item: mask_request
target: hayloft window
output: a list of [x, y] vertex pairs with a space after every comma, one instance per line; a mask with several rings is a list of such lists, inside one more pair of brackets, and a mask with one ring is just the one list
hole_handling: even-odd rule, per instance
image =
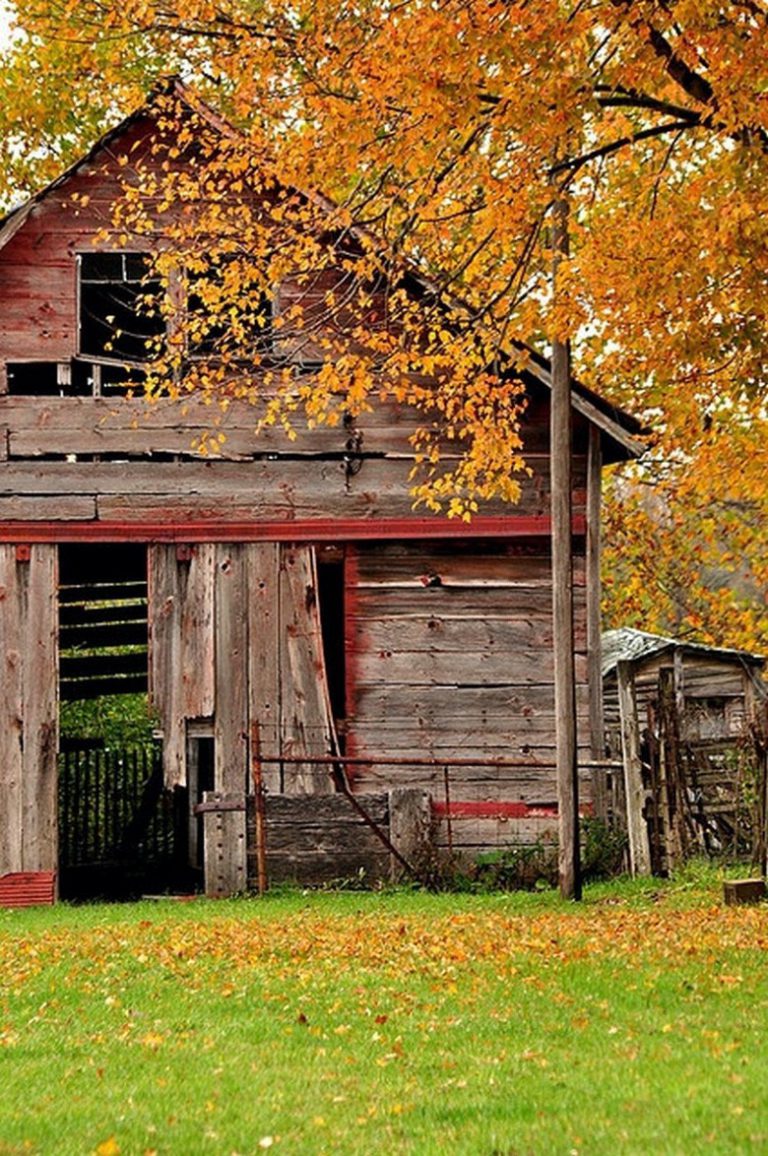
[[125, 252], [101, 252], [79, 254], [79, 356], [97, 359], [136, 362], [146, 361], [151, 352], [151, 344], [164, 334], [166, 325], [157, 303], [162, 287], [160, 281], [151, 277], [149, 259], [145, 254]]

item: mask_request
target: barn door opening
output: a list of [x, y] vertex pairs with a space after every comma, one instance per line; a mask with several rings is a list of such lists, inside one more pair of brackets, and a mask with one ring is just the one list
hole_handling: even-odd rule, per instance
[[179, 884], [177, 867], [186, 841], [185, 802], [164, 788], [161, 745], [148, 704], [147, 552], [145, 546], [130, 544], [77, 544], [60, 546], [58, 599], [60, 656], [59, 665], [60, 734], [59, 747], [59, 886], [63, 898], [128, 898], [148, 892], [162, 892]]

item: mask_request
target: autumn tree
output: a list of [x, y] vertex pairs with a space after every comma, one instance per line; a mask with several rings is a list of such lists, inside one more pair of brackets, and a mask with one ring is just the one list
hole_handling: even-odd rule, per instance
[[[17, 37], [6, 51], [0, 84], [0, 147], [7, 194], [31, 188], [55, 173], [119, 110], [135, 106], [158, 73], [179, 73], [235, 127], [222, 142], [202, 143], [169, 98], [164, 114], [197, 164], [192, 176], [125, 174], [133, 197], [106, 227], [152, 234], [164, 205], [182, 202], [190, 209], [174, 238], [177, 262], [206, 306], [197, 339], [218, 356], [189, 367], [170, 359], [163, 371], [184, 388], [251, 395], [267, 421], [333, 420], [382, 394], [421, 406], [425, 416], [415, 497], [461, 516], [492, 495], [513, 499], [524, 460], [517, 433], [520, 399], [510, 371], [555, 334], [572, 339], [575, 371], [588, 385], [646, 415], [656, 439], [645, 465], [616, 482], [610, 516], [612, 563], [608, 589], [611, 614], [752, 647], [767, 643], [763, 545], [768, 486], [761, 450], [765, 433], [768, 116], [765, 49], [768, 9], [762, 0], [564, 0], [355, 2], [248, 0], [103, 3], [92, 0], [16, 1]], [[261, 292], [290, 272], [302, 283], [283, 319], [282, 342], [323, 343], [327, 367], [309, 389], [278, 364], [256, 398], [253, 373], [238, 374], [244, 344], [253, 352]], [[550, 291], [552, 203], [565, 197], [569, 207], [571, 254], [560, 266], [556, 303]], [[386, 324], [372, 303], [379, 285], [387, 285]], [[159, 270], [173, 289], [173, 254], [166, 252]], [[347, 277], [334, 285], [322, 277], [341, 265]], [[234, 191], [242, 194], [239, 215], [225, 208]], [[342, 309], [354, 324], [334, 325]]]

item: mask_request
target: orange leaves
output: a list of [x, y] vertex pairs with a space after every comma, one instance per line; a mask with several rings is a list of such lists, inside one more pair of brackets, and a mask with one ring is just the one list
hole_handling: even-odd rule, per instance
[[[520, 490], [519, 414], [495, 371], [523, 340], [545, 348], [553, 332], [573, 338], [576, 375], [648, 416], [659, 436], [659, 467], [640, 483], [666, 512], [660, 523], [627, 500], [612, 507], [612, 613], [647, 624], [680, 617], [673, 585], [697, 594], [682, 616], [685, 627], [757, 643], [768, 636], [759, 606], [766, 593], [763, 541], [745, 538], [744, 525], [764, 513], [768, 483], [758, 453], [745, 453], [743, 430], [762, 425], [766, 394], [768, 239], [768, 79], [763, 28], [753, 4], [669, 3], [449, 0], [438, 5], [299, 0], [295, 3], [183, 0], [168, 8], [137, 0], [105, 10], [94, 0], [48, 5], [17, 0], [18, 25], [30, 35], [7, 50], [0, 75], [0, 153], [7, 192], [49, 177], [91, 141], [117, 104], [127, 112], [161, 72], [182, 71], [234, 126], [218, 134], [198, 101], [192, 115], [169, 96], [159, 102], [157, 149], [124, 156], [125, 196], [114, 208], [114, 236], [151, 238], [169, 267], [169, 342], [149, 388], [253, 400], [257, 420], [295, 430], [391, 399], [423, 409], [425, 433], [415, 448], [414, 498], [428, 508], [466, 519], [493, 497], [514, 502]], [[570, 202], [572, 250], [551, 308], [549, 220], [554, 156], [557, 180]], [[199, 287], [197, 316], [184, 315], [180, 301], [188, 273], [203, 274], [211, 262], [218, 273]], [[729, 554], [746, 558], [747, 580], [732, 571], [719, 586], [717, 540]], [[666, 542], [668, 509], [691, 522], [691, 533]], [[291, 280], [266, 327], [258, 302]], [[701, 513], [718, 479], [717, 516], [708, 524]], [[716, 453], [707, 438], [707, 423], [722, 429]], [[189, 341], [208, 348], [208, 358], [189, 357]]]
[[114, 1136], [114, 1134], [97, 1145], [95, 1151], [94, 1156], [119, 1156], [121, 1149]]

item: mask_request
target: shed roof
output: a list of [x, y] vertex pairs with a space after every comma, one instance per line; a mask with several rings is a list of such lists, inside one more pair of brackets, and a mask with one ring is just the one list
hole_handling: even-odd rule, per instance
[[619, 660], [637, 662], [666, 653], [673, 654], [678, 651], [691, 656], [711, 659], [716, 662], [745, 664], [752, 667], [762, 667], [766, 661], [762, 656], [742, 650], [715, 646], [672, 638], [627, 627], [622, 627], [602, 633], [602, 673], [604, 678], [614, 673]]
[[[179, 78], [174, 76], [160, 80], [144, 104], [102, 135], [85, 154], [71, 165], [53, 181], [0, 218], [0, 250], [6, 245], [24, 224], [37, 206], [93, 160], [99, 152], [120, 138], [141, 118], [152, 115], [159, 97], [174, 97], [217, 132], [232, 138], [241, 135], [233, 125], [215, 111]], [[571, 382], [571, 399], [574, 410], [599, 429], [609, 442], [609, 453], [603, 457], [608, 462], [638, 457], [644, 452], [643, 434], [648, 432], [639, 420], [622, 408], [613, 404], [572, 377]], [[515, 347], [528, 358], [525, 366], [515, 372], [549, 392], [552, 387], [550, 361], [526, 343], [515, 341]], [[409, 269], [409, 277], [426, 292], [435, 291], [435, 286], [430, 279], [414, 265]], [[302, 192], [302, 196], [330, 210], [335, 208], [333, 201], [323, 194]], [[351, 232], [369, 243], [380, 244], [377, 238], [367, 229], [353, 225]]]

